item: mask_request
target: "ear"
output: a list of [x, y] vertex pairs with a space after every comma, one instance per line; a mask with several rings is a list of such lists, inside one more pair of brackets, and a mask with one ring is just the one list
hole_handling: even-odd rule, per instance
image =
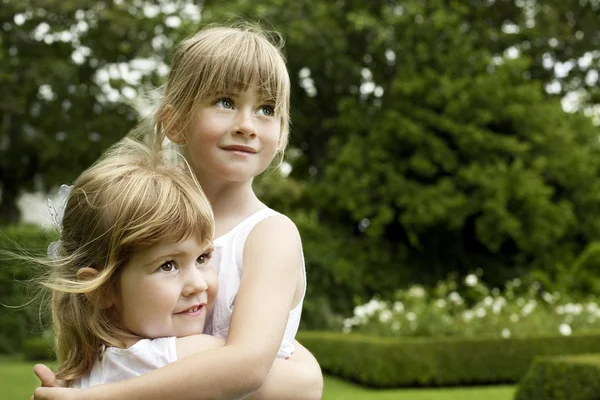
[[[107, 290], [100, 293], [99, 304], [100, 308], [107, 309], [111, 307], [114, 303], [114, 294], [112, 288]], [[85, 281], [94, 279], [98, 275], [98, 271], [94, 268], [89, 267], [80, 268], [77, 272], [77, 279], [81, 281]], [[91, 293], [86, 293], [86, 298], [91, 299]]]
[[166, 136], [174, 143], [181, 145], [186, 145], [186, 140], [183, 128], [181, 125], [180, 121], [177, 121], [177, 114], [173, 106], [167, 105], [163, 110], [161, 117], [161, 123], [165, 131]]

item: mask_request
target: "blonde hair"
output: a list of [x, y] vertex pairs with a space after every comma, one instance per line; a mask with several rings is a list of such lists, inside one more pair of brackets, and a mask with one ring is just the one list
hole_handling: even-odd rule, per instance
[[[213, 240], [214, 228], [211, 206], [190, 172], [166, 162], [163, 155], [127, 137], [112, 148], [96, 163], [80, 175], [67, 199], [57, 257], [46, 262], [51, 268], [41, 283], [51, 291], [51, 311], [56, 340], [56, 354], [60, 365], [57, 377], [70, 381], [89, 371], [102, 351], [102, 346], [124, 346], [118, 338], [133, 336], [109, 317], [111, 311], [102, 306], [102, 298], [115, 286], [121, 268], [126, 264], [134, 252], [161, 241], [175, 242], [195, 236], [207, 241]], [[82, 267], [92, 267], [98, 272], [85, 280], [77, 275]]]
[[[183, 130], [187, 128], [199, 106], [210, 100], [216, 95], [223, 95], [235, 90], [256, 89], [275, 104], [275, 115], [281, 119], [281, 129], [278, 152], [281, 156], [287, 145], [290, 126], [289, 108], [290, 94], [290, 81], [282, 51], [283, 47], [283, 38], [278, 33], [268, 33], [255, 26], [246, 23], [233, 26], [210, 26], [181, 42], [176, 48], [164, 95], [151, 116], [134, 130], [134, 135], [151, 136], [153, 144], [157, 149], [161, 148], [167, 132]], [[166, 124], [164, 118], [168, 109], [169, 118]]]

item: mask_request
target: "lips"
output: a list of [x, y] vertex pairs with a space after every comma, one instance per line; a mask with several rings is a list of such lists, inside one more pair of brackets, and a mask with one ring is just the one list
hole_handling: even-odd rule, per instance
[[206, 304], [196, 304], [180, 312], [179, 312], [175, 314], [186, 315], [194, 315], [199, 313], [204, 309], [205, 305]]
[[231, 145], [229, 146], [224, 146], [223, 149], [227, 151], [236, 151], [240, 152], [253, 154], [257, 153], [257, 150], [249, 146], [239, 145]]

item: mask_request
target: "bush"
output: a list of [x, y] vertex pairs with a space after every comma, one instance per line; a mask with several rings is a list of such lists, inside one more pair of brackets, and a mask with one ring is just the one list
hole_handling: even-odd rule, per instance
[[26, 360], [33, 361], [42, 361], [51, 360], [55, 359], [55, 355], [53, 346], [51, 340], [46, 336], [36, 336], [27, 338], [22, 341], [22, 352]]
[[600, 399], [600, 354], [590, 354], [586, 355], [551, 357], [540, 358], [535, 361], [522, 381], [515, 396], [515, 400], [596, 400]]
[[31, 267], [19, 260], [15, 260], [10, 254], [21, 254], [25, 251], [33, 255], [45, 254], [47, 246], [52, 240], [56, 240], [56, 232], [45, 231], [33, 226], [20, 226], [18, 227], [5, 227], [0, 233], [0, 354], [13, 354], [21, 351], [24, 338], [39, 335], [40, 331], [40, 321], [38, 309], [39, 304], [32, 304], [26, 307], [18, 307], [25, 305], [31, 298], [27, 292], [28, 287], [27, 283], [32, 278], [34, 271]]
[[379, 388], [413, 386], [433, 386], [516, 383], [525, 374], [533, 359], [538, 356], [600, 352], [600, 332], [582, 333], [567, 337], [557, 336], [534, 336], [526, 338], [436, 338], [405, 338], [377, 337], [358, 334], [347, 334], [332, 332], [305, 331], [298, 334], [298, 340], [314, 354], [325, 372], [366, 386]]
[[452, 278], [438, 282], [437, 286], [430, 290], [417, 285], [397, 291], [392, 301], [385, 301], [374, 298], [365, 304], [355, 307], [353, 316], [344, 320], [344, 332], [355, 332], [380, 336], [414, 337], [438, 337], [442, 336], [469, 337], [493, 336], [505, 338], [512, 337], [527, 337], [540, 334], [554, 335], [559, 334], [567, 336], [574, 332], [600, 330], [600, 297], [590, 296], [576, 300], [565, 294], [543, 290], [541, 284], [537, 282], [526, 283], [517, 278], [506, 283], [502, 289], [489, 287], [482, 282], [478, 274], [468, 274], [462, 283]]

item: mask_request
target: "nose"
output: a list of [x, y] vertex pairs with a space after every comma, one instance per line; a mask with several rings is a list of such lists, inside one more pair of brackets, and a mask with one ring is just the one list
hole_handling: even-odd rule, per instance
[[208, 286], [206, 278], [203, 271], [201, 271], [197, 268], [192, 268], [188, 273], [187, 277], [182, 293], [185, 296], [190, 296], [207, 290]]
[[249, 138], [254, 138], [257, 136], [256, 127], [254, 119], [254, 113], [249, 109], [240, 109], [236, 119], [233, 133], [237, 136], [243, 136]]

